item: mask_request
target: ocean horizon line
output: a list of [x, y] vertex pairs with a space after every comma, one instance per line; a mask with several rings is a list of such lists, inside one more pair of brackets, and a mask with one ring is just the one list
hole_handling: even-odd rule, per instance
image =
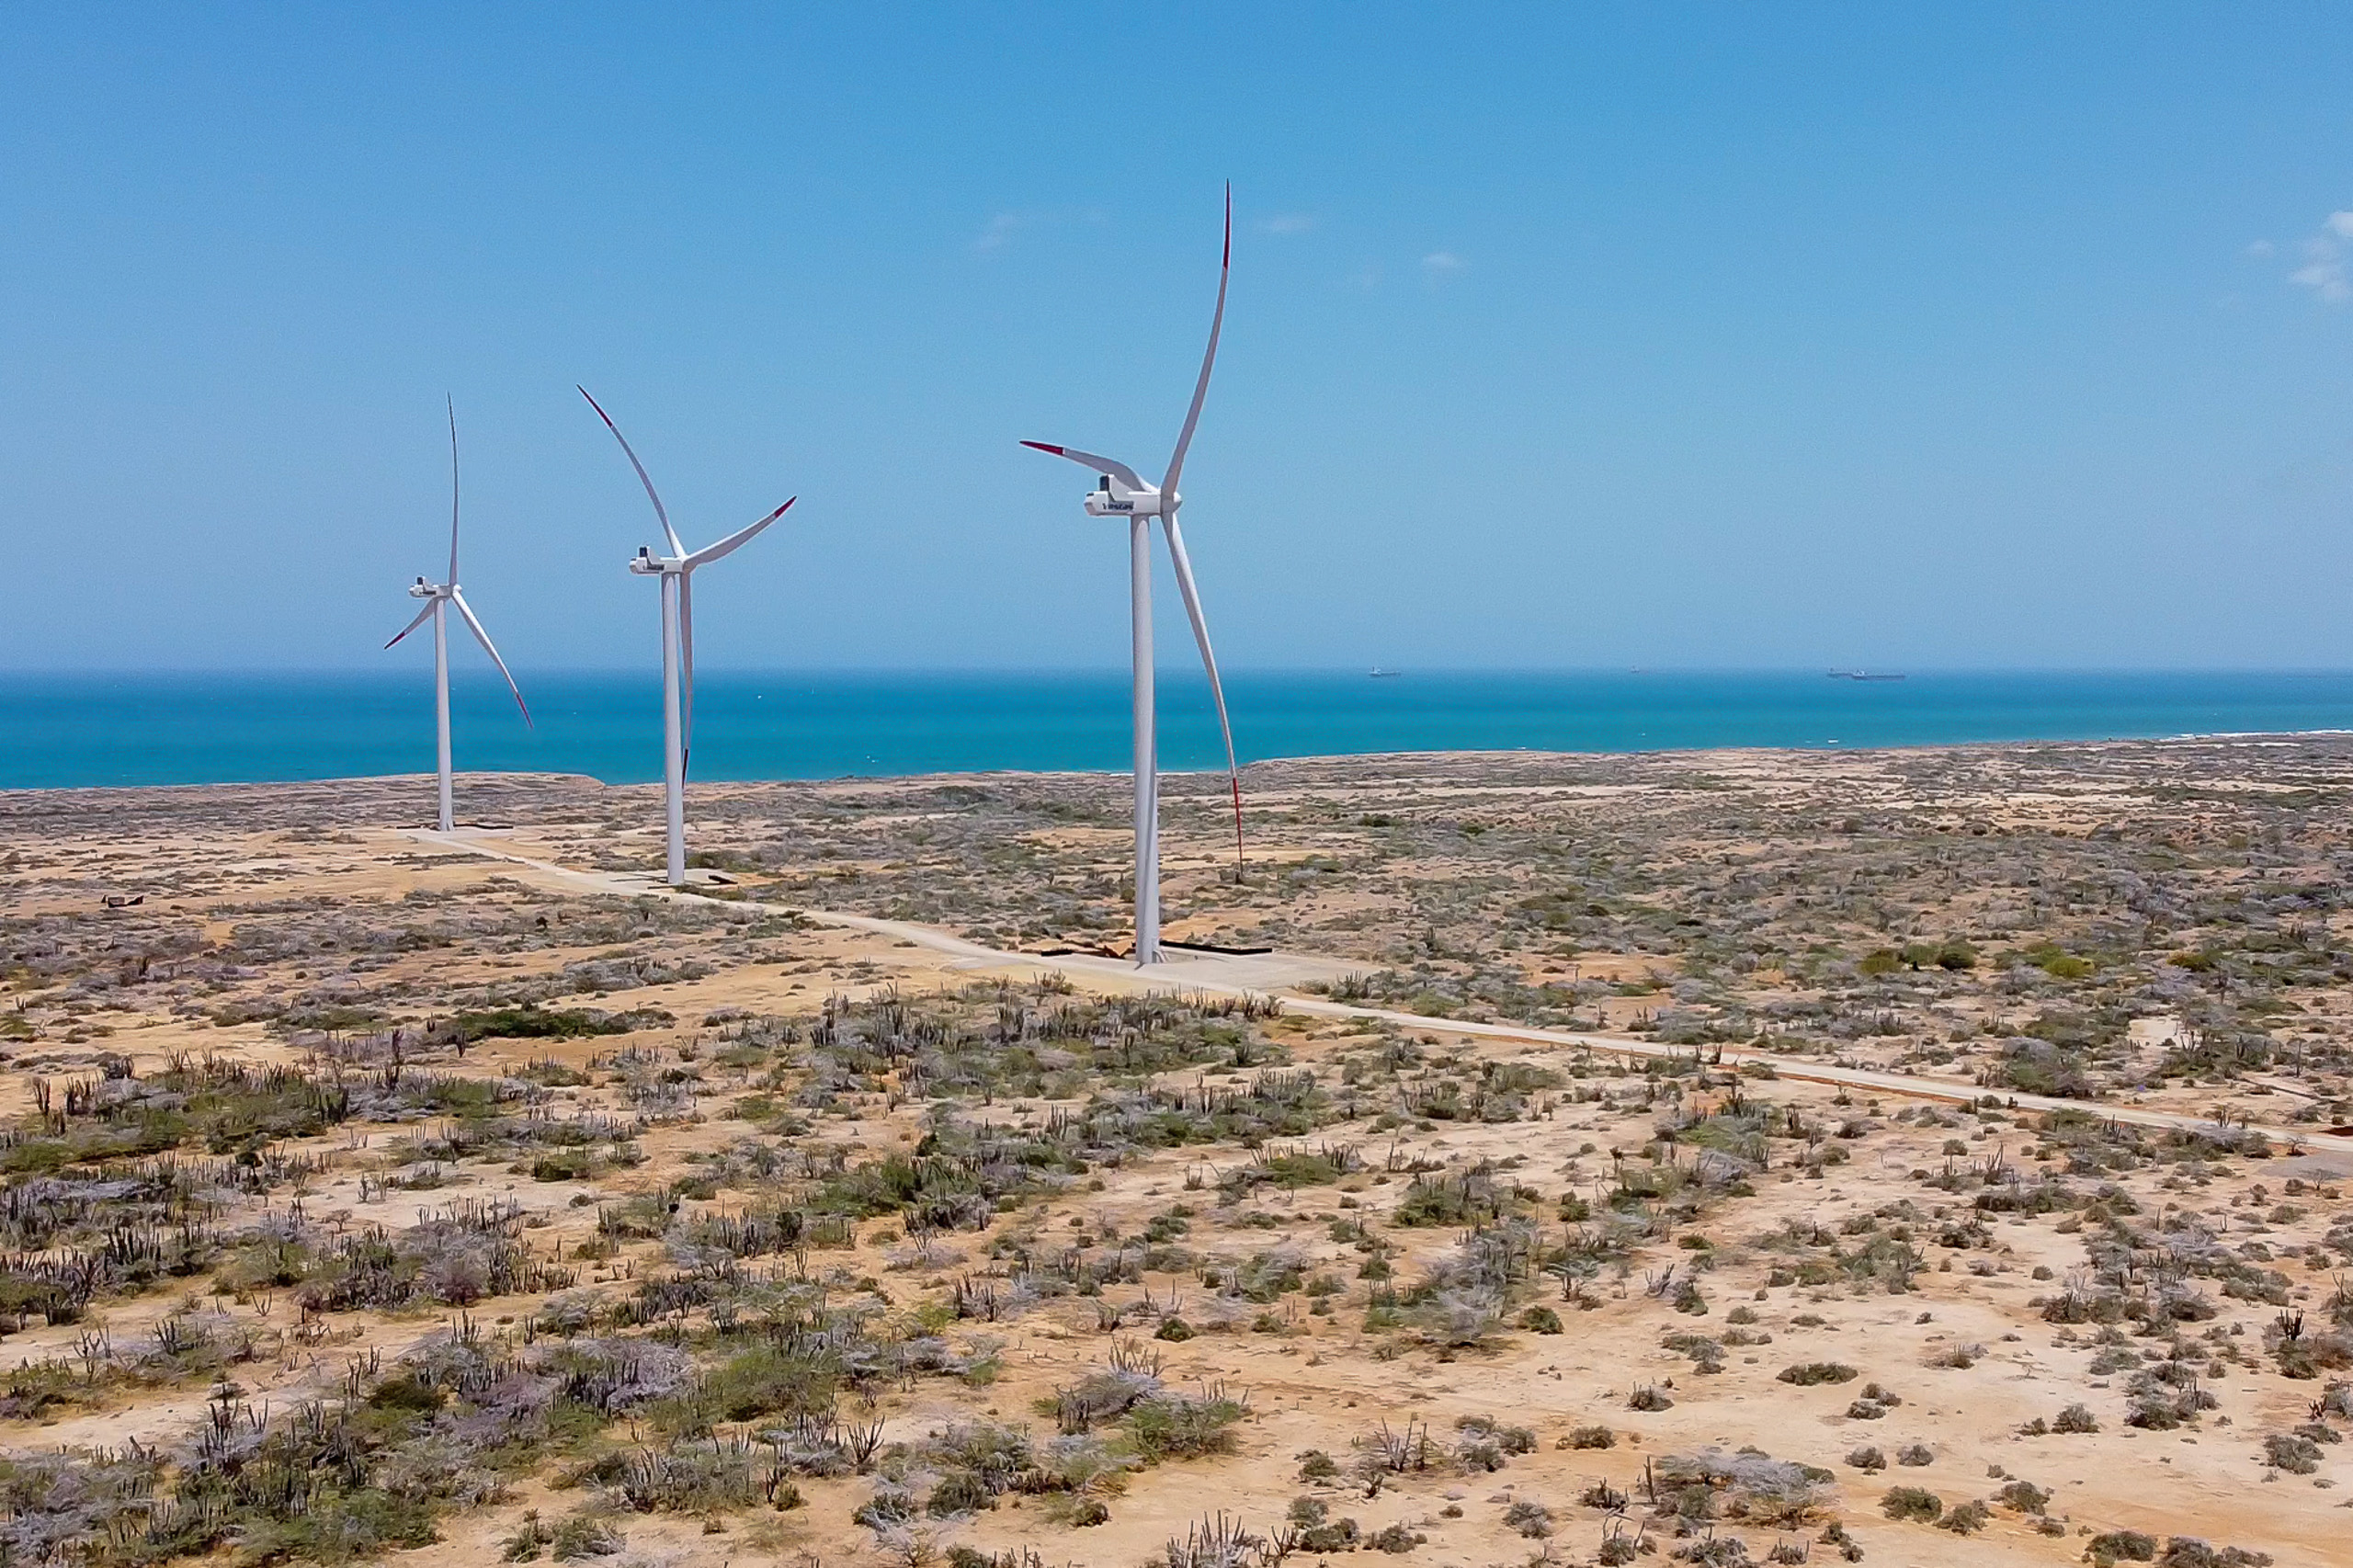
[[[2318, 734], [2353, 730], [2353, 671], [1790, 670], [1419, 671], [1377, 679], [1368, 671], [1233, 670], [1223, 683], [1242, 761], [1464, 752], [1602, 754], [1733, 749], [1873, 749], [1978, 744]], [[432, 767], [432, 670], [426, 661], [404, 670], [124, 673], [0, 676], [0, 789], [264, 782], [404, 776]], [[1131, 765], [1129, 680], [1125, 670], [840, 671], [705, 668], [697, 679], [695, 778], [710, 782], [1009, 772], [1121, 772]], [[460, 667], [451, 678], [456, 767], [462, 772], [572, 773], [616, 784], [651, 782], [661, 771], [659, 680], [652, 671], [519, 671], [536, 724], [526, 727], [494, 672]], [[1162, 767], [1185, 772], [1222, 769], [1225, 753], [1203, 677], [1180, 670], [1163, 673], [1158, 736]]]
[[[2312, 677], [2353, 676], [2353, 661], [2344, 665], [2151, 665], [2041, 663], [1907, 664], [1859, 662], [1825, 664], [1318, 664], [1221, 665], [1223, 676], [1367, 676], [1371, 675], [1516, 677], [1594, 676], [1819, 676], [1840, 679], [1859, 673], [1911, 677], [2055, 676], [2133, 677], [2176, 676]], [[0, 672], [0, 685], [28, 680], [354, 678], [415, 681], [415, 668], [356, 663], [296, 665], [17, 665]], [[1128, 678], [1128, 664], [967, 665], [823, 665], [722, 663], [698, 661], [697, 678], [753, 676], [824, 678]], [[509, 667], [518, 676], [660, 678], [658, 661], [604, 664], [533, 664], [509, 658]], [[1154, 667], [1156, 679], [1206, 683], [1198, 663], [1174, 658]], [[494, 675], [453, 645], [452, 679]]]

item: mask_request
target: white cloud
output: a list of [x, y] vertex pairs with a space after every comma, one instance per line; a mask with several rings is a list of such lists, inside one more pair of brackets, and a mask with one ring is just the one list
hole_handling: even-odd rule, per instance
[[1006, 212], [992, 217], [981, 234], [972, 243], [972, 249], [984, 253], [998, 250], [1009, 244], [1014, 234], [1027, 222], [1021, 215]]
[[[2309, 289], [2324, 302], [2337, 306], [2353, 301], [2353, 280], [2347, 279], [2347, 242], [2353, 241], [2353, 210], [2340, 210], [2328, 214], [2319, 233], [2303, 242], [2301, 250], [2304, 264], [2288, 275], [2290, 282]], [[2250, 247], [2250, 254], [2268, 254], [2268, 244], [2258, 242], [2264, 248]]]
[[1273, 216], [1262, 221], [1258, 226], [1263, 232], [1275, 235], [1292, 236], [1309, 233], [1316, 227], [1318, 220], [1311, 213], [1287, 213]]
[[2274, 255], [2276, 247], [2268, 239], [2259, 239], [2249, 244], [2245, 248], [2244, 254], [2252, 258], [2264, 258]]
[[1441, 250], [1425, 256], [1420, 263], [1425, 272], [1434, 277], [1457, 272], [1465, 268], [1468, 264], [1464, 259], [1450, 251]]
[[2333, 304], [2341, 304], [2353, 298], [2353, 288], [2348, 287], [2345, 266], [2341, 257], [2333, 253], [2315, 252], [2313, 258], [2303, 267], [2290, 275], [2290, 281], [2313, 290], [2323, 301]]

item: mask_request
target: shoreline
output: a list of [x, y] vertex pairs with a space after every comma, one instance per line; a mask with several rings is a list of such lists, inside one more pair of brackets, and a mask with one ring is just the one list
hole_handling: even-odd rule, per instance
[[[1463, 747], [1302, 754], [1257, 758], [1240, 765], [1245, 783], [1253, 772], [1285, 767], [1450, 763], [1569, 761], [1601, 762], [1709, 756], [1772, 757], [1869, 756], [2061, 748], [2286, 744], [2353, 739], [2353, 726], [2294, 730], [2205, 732], [1863, 744], [1671, 745], [1639, 748]], [[703, 777], [688, 781], [691, 790], [988, 781], [1118, 780], [1131, 776], [1124, 767], [967, 767], [894, 772]], [[0, 786], [0, 800], [47, 795], [90, 796], [110, 792], [152, 796], [181, 791], [296, 790], [315, 788], [429, 785], [435, 776], [427, 770], [234, 779]], [[479, 786], [537, 784], [611, 790], [660, 790], [660, 778], [611, 780], [581, 771], [460, 767], [454, 777]], [[1224, 768], [1162, 765], [1162, 780], [1223, 779]]]

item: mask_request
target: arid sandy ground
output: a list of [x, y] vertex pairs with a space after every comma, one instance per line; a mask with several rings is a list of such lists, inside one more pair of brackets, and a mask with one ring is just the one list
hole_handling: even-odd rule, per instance
[[[2347, 867], [2353, 862], [2353, 744], [2290, 740], [1790, 755], [1361, 758], [1256, 767], [1240, 872], [1216, 779], [1169, 781], [1172, 934], [1305, 956], [1290, 1007], [1121, 971], [1125, 801], [1117, 778], [1000, 777], [697, 788], [698, 899], [631, 888], [657, 858], [655, 794], [563, 778], [466, 779], [472, 838], [428, 841], [429, 781], [0, 795], [0, 1322], [15, 1369], [0, 1377], [0, 1535], [15, 1559], [129, 1565], [227, 1551], [244, 1560], [563, 1561], [1214, 1564], [1392, 1551], [1407, 1562], [2339, 1562], [2353, 1371], [2353, 1155]], [[1472, 1020], [1594, 1033], [1652, 1054], [1459, 1033]], [[830, 912], [911, 922], [1003, 956], [828, 924]], [[1406, 1024], [1306, 1011], [1337, 1001], [1423, 1017]], [[1884, 1092], [1813, 1080], [1844, 1067], [1888, 1074]]]

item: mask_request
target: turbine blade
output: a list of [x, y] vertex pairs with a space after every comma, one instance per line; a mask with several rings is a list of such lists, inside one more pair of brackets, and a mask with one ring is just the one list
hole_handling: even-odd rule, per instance
[[453, 588], [450, 596], [452, 601], [505, 679], [529, 726], [535, 728], [529, 710], [515, 680], [483, 625], [459, 590]]
[[744, 529], [712, 545], [686, 556], [687, 566], [690, 569], [720, 559], [738, 549], [783, 516], [798, 498], [794, 496], [763, 518]]
[[1120, 481], [1131, 490], [1140, 492], [1149, 488], [1132, 468], [1115, 460], [1057, 445], [1024, 440], [1018, 443], [1027, 448], [1066, 459], [1100, 474], [1107, 474]]
[[452, 459], [452, 518], [450, 553], [448, 582], [453, 585], [459, 582], [459, 458], [457, 433], [454, 419], [454, 398], [448, 400]]
[[681, 776], [683, 779], [691, 754], [693, 722], [694, 666], [691, 602], [691, 566], [678, 574], [678, 595], [681, 687]]
[[1193, 398], [1162, 484], [1164, 508], [1173, 509], [1178, 503], [1177, 485], [1183, 464], [1196, 428], [1209, 386], [1219, 343], [1230, 275], [1232, 204], [1230, 182], [1226, 187], [1223, 256], [1211, 329]]
[[1229, 775], [1234, 817], [1238, 868], [1242, 862], [1243, 844], [1241, 806], [1238, 780], [1238, 769], [1228, 712], [1205, 619], [1177, 521], [1174, 516], [1164, 511], [1161, 518], [1170, 551], [1174, 573], [1200, 653], [1216, 707], [1229, 764]]
[[434, 602], [428, 599], [416, 617], [384, 645], [388, 650], [426, 622], [433, 613]]
[[649, 496], [674, 556], [683, 556], [687, 551], [666, 516], [666, 511], [643, 466], [615, 424], [593, 397], [585, 392], [585, 387], [578, 387], [582, 393], [620, 442]]

